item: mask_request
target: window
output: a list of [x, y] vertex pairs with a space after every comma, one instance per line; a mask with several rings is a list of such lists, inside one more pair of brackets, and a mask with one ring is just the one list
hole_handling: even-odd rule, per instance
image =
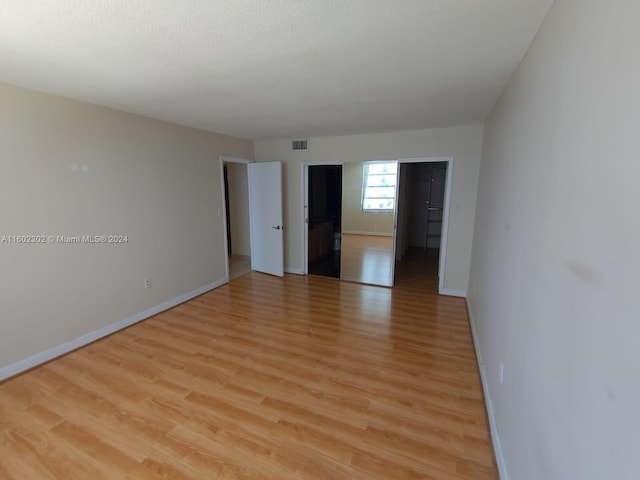
[[397, 162], [368, 162], [364, 164], [363, 179], [363, 187], [362, 210], [373, 212], [389, 212], [394, 210], [395, 204], [395, 199], [397, 172]]

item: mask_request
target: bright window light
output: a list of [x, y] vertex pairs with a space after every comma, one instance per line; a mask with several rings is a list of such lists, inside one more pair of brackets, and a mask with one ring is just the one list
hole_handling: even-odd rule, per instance
[[395, 205], [395, 198], [397, 174], [397, 161], [391, 162], [369, 162], [364, 164], [363, 179], [363, 187], [362, 210], [372, 212], [393, 212]]

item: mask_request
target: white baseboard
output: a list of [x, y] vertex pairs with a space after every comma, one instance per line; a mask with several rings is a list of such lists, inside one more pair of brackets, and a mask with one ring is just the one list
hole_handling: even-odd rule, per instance
[[362, 235], [373, 236], [392, 237], [394, 233], [375, 232], [355, 231], [343, 230], [341, 234]]
[[467, 298], [467, 309], [469, 316], [471, 331], [477, 359], [481, 380], [490, 428], [492, 442], [497, 464], [500, 480], [508, 480], [508, 474], [502, 448], [500, 437], [497, 428], [493, 406], [489, 391], [486, 373], [479, 346], [477, 333], [471, 307]]
[[295, 268], [285, 267], [284, 269], [285, 273], [287, 273], [299, 275], [304, 275], [304, 272], [302, 268]]
[[199, 288], [146, 310], [138, 313], [126, 319], [113, 323], [102, 328], [50, 349], [39, 353], [4, 367], [0, 368], [0, 381], [16, 375], [95, 341], [173, 307], [227, 283], [229, 278], [225, 278]]
[[438, 292], [441, 295], [451, 296], [465, 298], [467, 297], [467, 293], [466, 291], [454, 290], [450, 289], [440, 288]]

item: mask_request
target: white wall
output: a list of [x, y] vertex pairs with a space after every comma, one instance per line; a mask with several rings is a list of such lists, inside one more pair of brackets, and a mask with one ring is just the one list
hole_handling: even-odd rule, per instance
[[228, 180], [229, 200], [229, 215], [231, 230], [232, 250], [232, 254], [249, 256], [251, 252], [250, 243], [249, 207], [248, 198], [248, 182], [247, 165], [240, 163], [226, 163]]
[[[127, 318], [201, 287], [225, 280], [223, 224], [218, 212], [222, 205], [219, 155], [252, 158], [252, 142], [178, 126], [0, 83], [0, 235], [128, 235], [127, 244], [0, 244], [0, 371], [10, 365]], [[152, 288], [144, 289], [143, 278], [151, 278]], [[70, 170], [73, 163], [79, 167], [78, 171]], [[80, 168], [84, 165], [89, 169], [85, 174]]]
[[467, 287], [479, 168], [481, 156], [483, 127], [479, 125], [457, 127], [362, 135], [309, 138], [309, 151], [292, 151], [289, 139], [260, 141], [255, 142], [256, 161], [282, 161], [285, 189], [284, 198], [285, 230], [285, 268], [302, 272], [303, 264], [302, 236], [303, 232], [302, 216], [301, 165], [305, 162], [356, 162], [417, 157], [453, 156], [454, 160], [452, 187], [452, 202], [449, 223], [446, 270], [444, 289], [466, 292]]
[[[486, 124], [474, 243], [469, 303], [506, 468], [510, 480], [603, 479], [629, 480], [638, 478], [640, 407], [640, 310], [638, 303], [640, 260], [640, 27], [640, 3], [636, 0], [556, 0], [534, 42]], [[504, 361], [504, 383], [498, 381], [498, 362]]]

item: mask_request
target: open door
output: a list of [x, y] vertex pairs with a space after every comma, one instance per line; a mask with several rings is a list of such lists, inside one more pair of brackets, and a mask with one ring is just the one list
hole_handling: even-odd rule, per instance
[[282, 202], [282, 162], [248, 163], [248, 180], [250, 223], [251, 265], [252, 270], [282, 277], [284, 273], [283, 221]]

